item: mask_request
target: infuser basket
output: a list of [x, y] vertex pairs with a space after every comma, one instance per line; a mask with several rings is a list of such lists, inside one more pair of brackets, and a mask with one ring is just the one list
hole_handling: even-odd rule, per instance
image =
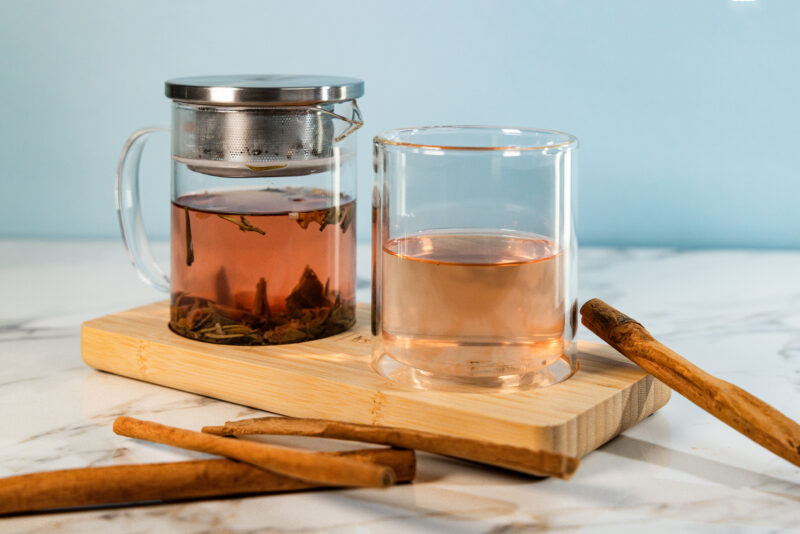
[[[230, 80], [214, 78], [216, 86], [208, 84], [207, 78], [185, 78], [167, 83], [167, 96], [174, 99], [172, 153], [175, 160], [198, 172], [224, 177], [294, 176], [322, 172], [330, 168], [333, 158], [350, 155], [334, 153], [334, 145], [362, 126], [362, 117], [354, 98], [360, 95], [354, 82], [351, 88], [341, 82], [335, 87], [303, 87], [305, 77], [273, 75], [263, 76], [234, 77]], [[231, 105], [226, 105], [220, 93], [230, 92]], [[342, 113], [337, 113], [333, 102], [345, 104]], [[288, 80], [297, 85], [296, 89], [283, 86]], [[205, 105], [202, 101], [214, 101], [213, 105]]]

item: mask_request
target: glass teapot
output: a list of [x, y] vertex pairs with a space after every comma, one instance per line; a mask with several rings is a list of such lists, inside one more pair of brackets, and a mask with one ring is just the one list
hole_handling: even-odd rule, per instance
[[363, 80], [341, 77], [285, 75], [245, 75], [171, 79], [166, 82], [166, 96], [173, 100], [171, 131], [172, 184], [171, 191], [171, 270], [169, 277], [153, 257], [144, 230], [139, 201], [138, 175], [140, 157], [148, 136], [159, 129], [152, 128], [136, 131], [124, 146], [117, 174], [117, 206], [123, 239], [130, 258], [143, 281], [170, 294], [170, 329], [186, 338], [213, 343], [255, 345], [299, 342], [337, 334], [355, 323], [355, 261], [356, 131], [363, 123], [356, 99], [364, 94]]

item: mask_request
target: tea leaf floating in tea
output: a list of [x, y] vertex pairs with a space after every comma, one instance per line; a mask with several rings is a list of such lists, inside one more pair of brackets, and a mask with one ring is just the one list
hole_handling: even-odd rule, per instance
[[296, 219], [298, 223], [303, 229], [307, 229], [312, 222], [318, 223], [320, 227], [319, 230], [322, 231], [329, 225], [334, 225], [339, 224], [343, 233], [347, 231], [353, 220], [354, 208], [354, 204], [350, 203], [339, 207], [332, 207], [320, 210], [293, 213], [289, 216]]
[[350, 226], [353, 220], [354, 216], [354, 206], [352, 204], [342, 208], [342, 215], [340, 221], [340, 228], [344, 234]]
[[272, 323], [270, 309], [268, 303], [266, 288], [266, 281], [262, 276], [257, 283], [253, 309], [253, 314], [257, 316], [263, 316], [267, 324]]
[[320, 232], [329, 224], [335, 224], [336, 221], [334, 208], [328, 208], [323, 210], [316, 210], [314, 211], [293, 213], [289, 216], [296, 219], [298, 224], [304, 229], [308, 229], [311, 222], [317, 222], [320, 226]]
[[217, 216], [222, 219], [230, 222], [239, 226], [240, 230], [244, 232], [250, 231], [260, 233], [258, 234], [264, 235], [266, 234], [264, 230], [253, 225], [249, 222], [245, 216], [241, 215], [238, 216], [234, 215], [230, 215], [220, 214]]
[[192, 238], [191, 231], [190, 216], [188, 207], [184, 207], [185, 217], [185, 228], [187, 256], [186, 259], [187, 266], [191, 266], [194, 261], [194, 256]]

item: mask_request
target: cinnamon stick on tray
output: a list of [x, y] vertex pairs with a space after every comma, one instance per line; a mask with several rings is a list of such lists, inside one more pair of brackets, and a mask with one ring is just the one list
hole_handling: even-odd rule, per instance
[[598, 299], [592, 299], [581, 307], [582, 323], [593, 332], [643, 369], [703, 409], [767, 449], [800, 467], [800, 425], [766, 403], [739, 387], [710, 375], [656, 340], [640, 323]]
[[300, 479], [307, 482], [327, 485], [381, 487], [389, 486], [395, 482], [396, 477], [391, 467], [378, 465], [343, 456], [331, 456], [320, 453], [298, 450], [249, 441], [229, 439], [122, 416], [116, 419], [113, 426], [114, 432], [121, 435], [236, 459], [279, 474]]
[[[181, 462], [82, 468], [27, 474], [0, 479], [0, 515], [76, 507], [207, 498], [237, 495], [293, 491], [325, 487], [274, 473], [237, 461], [220, 459]], [[413, 480], [415, 473], [415, 455], [413, 451], [394, 449], [367, 449], [337, 453], [319, 453], [324, 456], [354, 460], [392, 469], [396, 474], [398, 483]]]
[[265, 417], [226, 423], [222, 426], [209, 426], [202, 428], [203, 432], [220, 435], [236, 435], [259, 434], [313, 436], [382, 444], [425, 451], [497, 466], [528, 474], [569, 479], [580, 464], [578, 459], [556, 453], [413, 430], [390, 427], [365, 425], [325, 420], [275, 417]]

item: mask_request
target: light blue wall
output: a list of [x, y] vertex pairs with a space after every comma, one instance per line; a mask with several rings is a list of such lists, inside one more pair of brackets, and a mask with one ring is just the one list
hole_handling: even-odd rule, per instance
[[[367, 238], [372, 134], [387, 128], [422, 124], [479, 123], [542, 127], [568, 131], [580, 137], [579, 236], [583, 244], [764, 247], [800, 247], [800, 103], [800, 2], [789, 0], [551, 1], [226, 1], [0, 1], [0, 236], [94, 237], [118, 235], [111, 188], [119, 150], [132, 129], [168, 120], [168, 100], [163, 96], [163, 81], [171, 77], [216, 73], [323, 73], [364, 77], [368, 86], [362, 106], [367, 122], [360, 139], [360, 237]], [[146, 155], [145, 201], [153, 232], [164, 237], [167, 228], [168, 164], [165, 138]]]

